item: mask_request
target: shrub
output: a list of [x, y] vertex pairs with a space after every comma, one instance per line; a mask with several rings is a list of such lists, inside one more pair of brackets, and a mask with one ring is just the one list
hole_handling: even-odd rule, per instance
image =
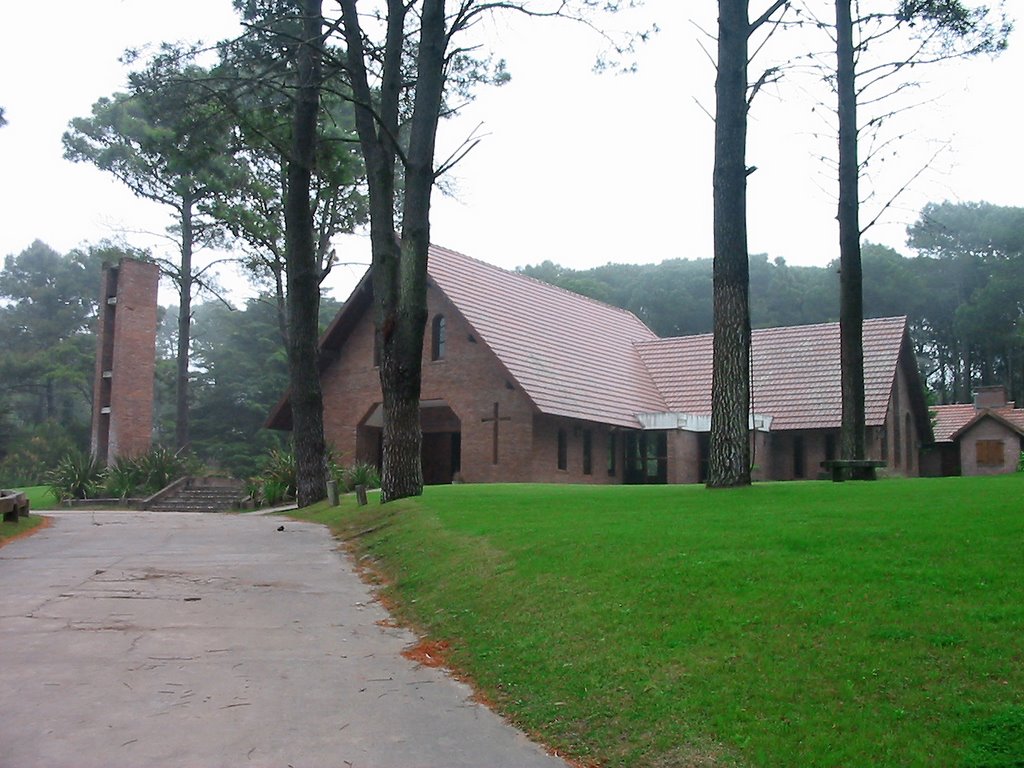
[[[273, 449], [269, 454], [259, 475], [250, 479], [247, 484], [250, 495], [256, 504], [274, 505], [286, 499], [294, 499], [297, 491], [297, 468], [294, 453], [291, 449]], [[349, 471], [339, 466], [338, 459], [332, 448], [326, 450], [326, 460], [329, 476], [337, 481], [340, 487], [346, 487], [345, 473]]]
[[102, 462], [85, 452], [76, 451], [65, 455], [58, 463], [55, 469], [49, 473], [47, 480], [53, 494], [60, 500], [89, 498], [95, 495], [103, 486], [105, 475], [105, 468]]
[[123, 499], [135, 495], [136, 491], [142, 484], [143, 479], [136, 461], [131, 459], [123, 459], [107, 470], [105, 486], [106, 493], [111, 497]]
[[269, 506], [274, 506], [284, 501], [287, 496], [287, 489], [284, 484], [278, 481], [269, 480], [263, 483], [261, 495], [262, 502]]
[[260, 476], [264, 486], [264, 497], [266, 493], [266, 485], [271, 484], [281, 487], [285, 496], [294, 497], [296, 492], [297, 472], [294, 454], [292, 450], [282, 449], [276, 449], [271, 451]]
[[1024, 451], [1022, 451], [1019, 457], [1017, 469], [1018, 472], [1024, 472]]
[[252, 500], [255, 505], [259, 506], [262, 502], [263, 480], [258, 477], [252, 477], [245, 481], [245, 490], [248, 497]]
[[137, 489], [147, 496], [155, 493], [176, 480], [189, 474], [194, 474], [197, 468], [193, 459], [186, 454], [179, 453], [163, 446], [156, 446], [147, 453], [134, 459], [142, 485]]
[[351, 492], [358, 485], [362, 485], [369, 489], [375, 489], [380, 487], [380, 479], [378, 471], [374, 465], [366, 462], [356, 462], [345, 469], [342, 474], [344, 488], [347, 492]]
[[107, 470], [106, 479], [106, 492], [113, 497], [124, 498], [131, 496], [148, 496], [153, 494], [180, 478], [197, 472], [194, 459], [161, 446], [156, 446], [147, 453], [136, 457], [120, 457], [116, 464]]

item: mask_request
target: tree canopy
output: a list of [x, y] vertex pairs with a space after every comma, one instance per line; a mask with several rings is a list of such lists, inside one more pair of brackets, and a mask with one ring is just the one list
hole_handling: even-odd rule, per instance
[[63, 138], [66, 158], [79, 162], [90, 162], [121, 181], [138, 196], [165, 205], [174, 212], [174, 224], [168, 229], [178, 245], [178, 259], [161, 261], [164, 274], [174, 280], [179, 292], [179, 317], [176, 401], [176, 444], [179, 449], [189, 444], [189, 364], [191, 305], [194, 287], [202, 284], [202, 270], [196, 270], [192, 261], [197, 248], [217, 242], [222, 232], [222, 224], [203, 214], [199, 204], [211, 198], [216, 190], [230, 187], [235, 171], [228, 150], [228, 124], [201, 84], [209, 74], [199, 67], [177, 65], [177, 77], [154, 88], [147, 71], [133, 75], [131, 91], [97, 100], [89, 117], [75, 118]]

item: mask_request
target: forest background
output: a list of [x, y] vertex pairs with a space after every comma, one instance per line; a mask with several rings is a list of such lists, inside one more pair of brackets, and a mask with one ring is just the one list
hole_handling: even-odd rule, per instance
[[[865, 317], [907, 315], [921, 375], [933, 404], [969, 401], [974, 386], [1001, 383], [1019, 400], [1024, 389], [1024, 209], [984, 203], [932, 203], [907, 230], [910, 255], [870, 242], [863, 248]], [[95, 353], [95, 321], [102, 263], [141, 253], [106, 243], [61, 254], [38, 240], [21, 252], [6, 257], [0, 278], [0, 369], [5, 372], [0, 394], [0, 487], [42, 483], [45, 473], [70, 451], [88, 449]], [[286, 446], [287, 436], [262, 428], [268, 413], [287, 387], [287, 365], [274, 296], [256, 296], [235, 309], [216, 299], [194, 305], [191, 371], [192, 452], [208, 467], [244, 478], [256, 474], [269, 450]], [[650, 264], [611, 264], [578, 271], [548, 260], [519, 270], [524, 274], [629, 310], [662, 337], [708, 333], [712, 324], [711, 259], [672, 259]], [[838, 314], [838, 266], [789, 266], [784, 259], [762, 254], [750, 258], [752, 324], [756, 328], [835, 321]], [[162, 307], [157, 347], [154, 441], [171, 445], [174, 435], [174, 391], [177, 309]], [[322, 326], [333, 318], [342, 302], [325, 294], [320, 313]]]

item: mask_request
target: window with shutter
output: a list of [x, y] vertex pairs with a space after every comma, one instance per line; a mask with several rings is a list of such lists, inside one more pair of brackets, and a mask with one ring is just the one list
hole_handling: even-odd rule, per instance
[[976, 443], [976, 460], [978, 466], [989, 467], [1002, 467], [1004, 463], [1004, 442], [1001, 440], [978, 440]]

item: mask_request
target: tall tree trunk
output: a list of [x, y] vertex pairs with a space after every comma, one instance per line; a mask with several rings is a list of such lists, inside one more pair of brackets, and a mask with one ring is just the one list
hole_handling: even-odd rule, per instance
[[865, 412], [864, 395], [862, 274], [860, 244], [859, 207], [859, 170], [857, 136], [857, 105], [851, 0], [836, 0], [837, 58], [837, 85], [839, 132], [839, 193], [838, 214], [840, 250], [840, 336], [842, 411], [840, 442], [841, 457], [845, 459], [865, 459]]
[[396, 151], [394, 140], [398, 136], [399, 102], [403, 82], [402, 64], [405, 29], [404, 20], [410, 6], [402, 0], [388, 0], [387, 33], [377, 111], [373, 107], [375, 98], [368, 85], [362, 36], [355, 0], [341, 0], [346, 42], [346, 59], [353, 89], [356, 125], [366, 166], [369, 201], [376, 330], [381, 351], [380, 378], [383, 396], [383, 431], [382, 502], [422, 494], [420, 408], [419, 404], [423, 340], [427, 317], [426, 296], [426, 272], [429, 249], [429, 208], [434, 179], [433, 159], [437, 124], [445, 79], [445, 57], [447, 38], [444, 0], [424, 0], [420, 12], [420, 36], [416, 59], [416, 87], [405, 168], [401, 237], [394, 222]]
[[194, 245], [194, 235], [192, 222], [194, 199], [191, 191], [182, 195], [181, 208], [181, 257], [179, 279], [179, 303], [175, 399], [175, 444], [178, 450], [188, 448], [190, 441], [189, 382], [190, 336], [191, 327], [192, 261]]
[[323, 418], [323, 407], [318, 365], [319, 270], [317, 261], [310, 193], [315, 160], [321, 80], [322, 27], [321, 0], [302, 0], [302, 40], [297, 53], [298, 87], [294, 103], [291, 155], [288, 161], [288, 185], [285, 206], [287, 275], [287, 306], [289, 323], [288, 352], [294, 448], [297, 472], [297, 502], [302, 507], [325, 498], [327, 473]]
[[749, 411], [750, 407], [749, 374], [750, 347], [749, 291], [749, 263], [747, 250], [745, 153], [747, 120], [747, 49], [749, 28], [747, 0], [719, 0], [719, 26], [716, 95], [714, 187], [714, 261], [713, 265], [714, 321], [712, 403], [708, 487], [730, 487], [750, 485]]
[[397, 303], [394, 309], [394, 331], [383, 349], [381, 379], [384, 392], [384, 464], [382, 474], [382, 500], [387, 501], [421, 494], [423, 488], [419, 410], [423, 340], [427, 320], [426, 281], [430, 237], [429, 214], [434, 178], [434, 147], [444, 84], [444, 66], [447, 43], [444, 0], [423, 0], [420, 36], [416, 65], [417, 75], [415, 101], [405, 173], [406, 188], [403, 200], [400, 257], [397, 273]]

